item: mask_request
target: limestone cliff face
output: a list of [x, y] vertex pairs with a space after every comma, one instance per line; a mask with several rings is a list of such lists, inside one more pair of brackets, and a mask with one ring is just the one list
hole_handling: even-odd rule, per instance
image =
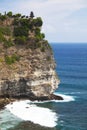
[[12, 16], [12, 15], [5, 14], [0, 16], [0, 97], [43, 97], [50, 96], [55, 90], [58, 86], [59, 82], [60, 82], [55, 71], [55, 63], [52, 50], [50, 46], [46, 40], [45, 41], [45, 36], [41, 31], [41, 27], [43, 23], [40, 17], [36, 18], [22, 16], [17, 14]]
[[[16, 62], [15, 63], [11, 65], [7, 65], [3, 62], [0, 63], [1, 70], [0, 71], [0, 96], [17, 97], [24, 96], [28, 97], [33, 96], [40, 97], [44, 96], [48, 96], [53, 93], [58, 86], [59, 82], [59, 80], [55, 71], [55, 62], [53, 57], [52, 50], [48, 49], [44, 51], [46, 52], [41, 52], [40, 49], [33, 50], [24, 48], [21, 48], [19, 49], [15, 47], [14, 47], [7, 49], [7, 53], [11, 52], [10, 53], [10, 54], [16, 52], [16, 54], [19, 54], [21, 58], [20, 57], [20, 61]], [[4, 65], [4, 69], [3, 67]]]

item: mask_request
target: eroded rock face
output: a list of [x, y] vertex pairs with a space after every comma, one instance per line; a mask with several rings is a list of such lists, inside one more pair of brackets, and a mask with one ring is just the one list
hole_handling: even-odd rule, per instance
[[19, 96], [17, 97], [24, 96], [28, 97], [30, 96], [34, 96], [38, 97], [47, 96], [54, 92], [55, 90], [58, 86], [59, 81], [58, 80], [56, 76], [55, 71], [51, 71], [53, 72], [49, 72], [49, 76], [47, 72], [46, 71], [44, 76], [42, 75], [41, 75], [37, 77], [34, 76], [36, 75], [32, 75], [32, 78], [20, 77], [18, 78], [20, 79], [9, 80], [5, 80], [1, 82], [0, 83], [0, 96], [16, 97]]
[[[16, 54], [20, 54], [20, 61], [17, 62], [11, 65], [5, 65], [5, 64], [3, 61], [4, 67], [0, 73], [0, 96], [3, 97], [19, 97], [23, 96], [28, 97], [41, 97], [48, 96], [53, 93], [58, 86], [59, 82], [60, 82], [55, 71], [55, 63], [52, 52], [48, 49], [44, 51], [46, 52], [42, 52], [38, 49], [34, 50], [34, 53], [32, 50], [28, 49], [21, 48], [21, 49], [14, 48], [14, 52], [15, 50]], [[10, 51], [9, 49], [8, 52], [12, 52], [10, 47]], [[50, 57], [50, 59], [47, 58]]]
[[34, 18], [28, 17], [17, 17], [16, 19], [17, 14], [12, 16], [13, 17], [9, 17], [9, 15], [5, 14], [3, 20], [3, 15], [1, 15], [0, 22], [1, 37], [0, 42], [0, 97], [30, 97], [34, 98], [43, 97], [50, 97], [50, 96], [55, 90], [58, 86], [59, 82], [60, 82], [56, 74], [55, 69], [55, 63], [52, 50], [47, 40], [45, 40], [45, 35], [41, 32], [41, 28], [43, 23], [41, 18], [39, 17], [32, 19]]

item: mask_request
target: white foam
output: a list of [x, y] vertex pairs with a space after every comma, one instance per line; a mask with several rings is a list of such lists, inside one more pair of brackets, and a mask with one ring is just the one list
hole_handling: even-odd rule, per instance
[[61, 94], [60, 94], [56, 92], [53, 94], [59, 96], [63, 98], [63, 100], [53, 100], [41, 101], [35, 101], [31, 102], [36, 104], [37, 103], [41, 103], [54, 102], [68, 102], [75, 101], [75, 97], [74, 99], [75, 95], [74, 97], [69, 95]]
[[30, 121], [36, 124], [39, 124], [46, 127], [55, 127], [57, 125], [56, 122], [58, 118], [57, 117], [56, 113], [47, 108], [45, 108], [39, 107], [30, 103], [31, 101], [26, 100], [24, 101], [17, 101], [12, 103], [14, 104], [10, 104], [6, 106], [7, 110], [8, 108], [10, 112], [16, 116], [22, 119], [22, 120], [29, 121]]
[[60, 96], [64, 99], [62, 100], [55, 100], [55, 102], [68, 102], [75, 101], [74, 97], [72, 96], [61, 94], [55, 92], [54, 94], [58, 96]]

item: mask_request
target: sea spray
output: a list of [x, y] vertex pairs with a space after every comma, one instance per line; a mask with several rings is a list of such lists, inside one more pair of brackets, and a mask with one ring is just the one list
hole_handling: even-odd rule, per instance
[[75, 98], [77, 97], [68, 95], [57, 93], [59, 92], [56, 92], [53, 94], [59, 96], [63, 98], [63, 100], [52, 100], [40, 101], [36, 101], [38, 100], [31, 102], [36, 104], [40, 103], [38, 104], [42, 103], [55, 102], [63, 102], [61, 103], [66, 102], [76, 101], [75, 100]]
[[60, 101], [56, 100], [56, 102], [68, 102], [75, 101], [75, 98], [73, 96], [62, 94], [60, 94], [56, 92], [54, 94], [62, 97], [64, 99], [62, 100], [58, 100]]
[[74, 97], [72, 96], [61, 94], [60, 94], [56, 92], [55, 91], [55, 95], [57, 95], [63, 97], [64, 100], [52, 100], [48, 101], [50, 100], [46, 101], [31, 101], [29, 100], [17, 101], [7, 105], [6, 107], [7, 109], [8, 110], [14, 115], [20, 119], [27, 121], [30, 121], [36, 124], [38, 124], [42, 126], [49, 127], [54, 127], [58, 124], [56, 123], [58, 119], [58, 118], [57, 114], [51, 110], [47, 108], [37, 106], [36, 104], [40, 103], [53, 102], [68, 102], [75, 101]]
[[21, 119], [26, 121], [30, 121], [36, 124], [40, 124], [41, 126], [50, 127], [55, 127], [57, 124], [56, 123], [58, 119], [58, 118], [55, 112], [51, 111], [50, 109], [46, 108], [39, 107], [33, 104], [31, 104], [31, 102], [27, 100], [23, 101], [17, 101], [12, 103], [14, 104], [8, 104], [6, 107], [10, 112]]

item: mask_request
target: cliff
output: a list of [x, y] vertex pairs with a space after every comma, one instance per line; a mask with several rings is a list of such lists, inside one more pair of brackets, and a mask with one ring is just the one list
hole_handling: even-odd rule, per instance
[[10, 12], [4, 15], [0, 15], [0, 97], [27, 97], [31, 98], [48, 97], [54, 92], [57, 87], [58, 89], [59, 80], [56, 73], [55, 68], [56, 64], [54, 59], [52, 50], [49, 44], [45, 39], [45, 35], [41, 32], [41, 27], [43, 23], [40, 17], [38, 18], [33, 18], [30, 14], [30, 17], [26, 16], [21, 16], [21, 14], [18, 14], [14, 15]]

